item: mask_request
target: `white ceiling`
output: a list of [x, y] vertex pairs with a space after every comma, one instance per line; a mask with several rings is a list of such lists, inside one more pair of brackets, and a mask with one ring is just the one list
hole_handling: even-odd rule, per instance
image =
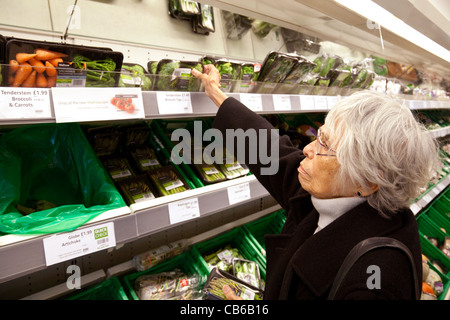
[[[313, 36], [338, 43], [368, 53], [377, 55], [394, 61], [437, 72], [446, 77], [450, 77], [450, 63], [434, 55], [414, 44], [386, 30], [382, 30], [384, 50], [381, 45], [379, 30], [367, 28], [367, 19], [341, 6], [333, 0], [207, 0], [201, 0], [200, 2], [208, 3], [219, 8], [269, 22]], [[409, 25], [441, 45], [450, 50], [450, 0], [373, 0], [378, 4], [386, 9]]]

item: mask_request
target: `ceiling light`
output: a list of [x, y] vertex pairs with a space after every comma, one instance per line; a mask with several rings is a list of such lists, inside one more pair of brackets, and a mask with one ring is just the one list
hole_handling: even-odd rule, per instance
[[404, 22], [382, 7], [370, 0], [334, 0], [338, 3], [385, 28], [386, 29], [411, 42], [420, 47], [445, 60], [445, 61], [450, 62], [450, 51], [440, 45], [416, 30], [408, 25]]

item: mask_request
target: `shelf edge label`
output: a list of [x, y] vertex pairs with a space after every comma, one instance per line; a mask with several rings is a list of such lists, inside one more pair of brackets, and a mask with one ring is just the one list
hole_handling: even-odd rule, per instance
[[114, 224], [112, 221], [107, 223], [86, 228], [78, 229], [72, 232], [57, 234], [43, 239], [45, 257], [47, 266], [66, 261], [112, 247], [115, 247], [116, 243]]

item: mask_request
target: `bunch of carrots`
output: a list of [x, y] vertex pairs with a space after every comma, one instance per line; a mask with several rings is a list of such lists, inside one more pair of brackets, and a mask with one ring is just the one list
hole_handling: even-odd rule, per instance
[[9, 72], [8, 85], [14, 87], [42, 87], [40, 88], [53, 87], [56, 85], [57, 71], [58, 62], [63, 62], [63, 58], [68, 56], [64, 53], [38, 48], [32, 53], [25, 53], [21, 52], [17, 53], [15, 59], [9, 60]]

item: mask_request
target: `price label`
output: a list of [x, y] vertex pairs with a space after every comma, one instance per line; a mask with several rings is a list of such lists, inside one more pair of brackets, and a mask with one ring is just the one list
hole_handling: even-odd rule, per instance
[[159, 114], [180, 114], [193, 113], [192, 105], [191, 100], [191, 96], [189, 92], [157, 92], [157, 99]]
[[300, 106], [301, 110], [314, 110], [315, 108], [315, 103], [314, 96], [310, 95], [300, 95]]
[[328, 109], [327, 98], [326, 96], [319, 95], [315, 95], [314, 98], [315, 109], [320, 110], [326, 110]]
[[67, 122], [99, 121], [108, 120], [144, 119], [145, 117], [142, 96], [142, 92], [140, 88], [86, 88], [60, 87], [53, 87], [52, 92], [56, 122], [60, 123]]
[[245, 183], [230, 187], [227, 188], [229, 203], [231, 205], [245, 201], [249, 199], [250, 199], [250, 190], [249, 183]]
[[43, 239], [44, 250], [47, 266], [62, 262], [99, 251], [116, 245], [114, 223], [112, 222], [107, 223], [77, 230], [72, 232], [59, 234]]
[[170, 224], [177, 223], [200, 217], [200, 212], [199, 207], [198, 198], [188, 198], [190, 199], [179, 200], [181, 201], [172, 202], [168, 204], [169, 216]]
[[272, 94], [274, 106], [274, 110], [279, 111], [291, 110], [291, 103], [290, 96], [288, 95], [282, 95], [274, 94], [273, 96]]
[[240, 94], [240, 101], [245, 105], [251, 110], [256, 112], [261, 111], [263, 110], [262, 101], [262, 96], [259, 94]]
[[50, 89], [22, 88], [0, 88], [0, 119], [29, 119], [50, 118], [52, 117], [50, 100]]

